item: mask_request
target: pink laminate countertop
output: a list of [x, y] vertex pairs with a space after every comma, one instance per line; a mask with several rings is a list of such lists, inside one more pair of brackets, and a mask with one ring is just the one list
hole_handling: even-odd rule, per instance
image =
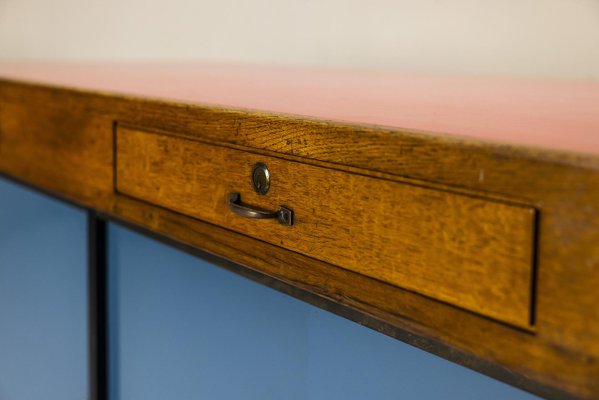
[[141, 65], [12, 63], [0, 63], [0, 79], [41, 83], [47, 85], [185, 102], [297, 115], [361, 124], [370, 124], [468, 137], [502, 143], [555, 149], [599, 155], [599, 83], [570, 81], [454, 76], [437, 76], [384, 71], [320, 70], [312, 69], [181, 64], [177, 65], [145, 64]]

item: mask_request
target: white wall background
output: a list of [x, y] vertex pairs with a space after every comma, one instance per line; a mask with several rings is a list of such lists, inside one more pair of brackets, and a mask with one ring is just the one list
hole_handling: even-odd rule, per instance
[[196, 61], [391, 69], [430, 72], [551, 77], [599, 81], [599, 0], [245, 0], [0, 0], [0, 59], [44, 59], [146, 61]]

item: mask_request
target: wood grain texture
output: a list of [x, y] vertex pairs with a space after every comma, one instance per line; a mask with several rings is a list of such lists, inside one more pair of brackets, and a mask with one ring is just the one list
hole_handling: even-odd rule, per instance
[[[384, 325], [371, 325], [388, 334], [549, 398], [599, 398], [599, 245], [599, 158], [582, 154], [497, 144], [398, 129], [378, 128], [279, 115], [273, 115], [53, 88], [23, 83], [0, 81], [0, 173], [183, 244], [223, 257], [271, 279], [289, 284], [367, 316], [360, 322], [383, 321]], [[213, 224], [115, 193], [114, 188], [113, 153], [114, 121], [150, 130], [176, 132], [186, 138], [238, 148], [252, 148], [254, 152], [350, 173], [380, 177], [410, 184], [426, 182], [427, 187], [534, 206], [539, 211], [535, 280], [533, 291], [534, 331], [521, 330], [413, 292]]]
[[[164, 135], [118, 127], [116, 136], [117, 191], [316, 258], [521, 327], [530, 326], [534, 223], [534, 209], [351, 173]], [[288, 228], [270, 220], [253, 220], [241, 218], [230, 211], [225, 201], [228, 193], [240, 193], [242, 201], [263, 209], [277, 210], [280, 204], [292, 208], [295, 214], [294, 225]], [[270, 168], [272, 180], [270, 192], [264, 197], [255, 193], [251, 184], [252, 166], [260, 161]]]
[[198, 104], [207, 104], [277, 113], [295, 114], [325, 119], [457, 135], [493, 141], [498, 143], [546, 147], [588, 153], [599, 154], [599, 122], [596, 116], [599, 112], [599, 84], [588, 82], [514, 79], [497, 77], [440, 76], [384, 71], [329, 70], [185, 64], [181, 65], [126, 65], [22, 64], [0, 64], [0, 75], [9, 78], [81, 89]]

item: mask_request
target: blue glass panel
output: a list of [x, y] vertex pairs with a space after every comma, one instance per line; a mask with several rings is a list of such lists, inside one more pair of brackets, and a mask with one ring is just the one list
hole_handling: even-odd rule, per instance
[[0, 179], [0, 400], [81, 400], [87, 398], [87, 360], [86, 223], [85, 214], [80, 210]]
[[112, 400], [195, 399], [283, 399], [287, 400], [302, 399], [378, 399], [533, 399], [534, 396], [385, 336], [240, 277], [198, 259], [113, 225], [109, 229], [112, 330], [111, 334]]

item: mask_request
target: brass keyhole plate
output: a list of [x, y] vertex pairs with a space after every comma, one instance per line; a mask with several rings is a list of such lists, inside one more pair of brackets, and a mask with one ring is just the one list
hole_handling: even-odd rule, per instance
[[261, 163], [254, 164], [252, 171], [252, 182], [255, 192], [261, 195], [265, 195], [268, 191], [270, 187], [270, 172], [265, 164]]

